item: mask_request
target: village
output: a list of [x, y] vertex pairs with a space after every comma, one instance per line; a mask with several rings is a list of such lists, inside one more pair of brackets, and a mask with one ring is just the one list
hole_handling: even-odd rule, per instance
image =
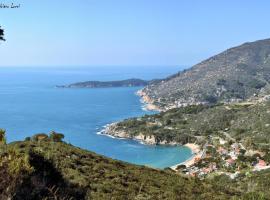
[[226, 174], [232, 179], [236, 178], [240, 174], [249, 175], [251, 172], [264, 170], [270, 168], [270, 163], [264, 159], [266, 153], [255, 150], [245, 148], [243, 144], [230, 137], [226, 132], [223, 132], [224, 138], [217, 136], [209, 136], [207, 141], [204, 145], [192, 144], [185, 145], [189, 147], [193, 150], [193, 155], [191, 158], [180, 164], [172, 167], [172, 169], [190, 176], [204, 178], [207, 176], [214, 175]]

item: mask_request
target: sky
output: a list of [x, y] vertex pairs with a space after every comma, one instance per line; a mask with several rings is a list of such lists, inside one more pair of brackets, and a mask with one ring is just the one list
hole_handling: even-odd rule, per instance
[[0, 8], [0, 25], [4, 28], [6, 41], [0, 44], [0, 66], [62, 66], [121, 65], [125, 66], [134, 65], [165, 65], [171, 66], [186, 65], [190, 66], [226, 49], [249, 41], [270, 38], [270, 28], [269, 24], [270, 14], [270, 1], [264, 0], [182, 0], [60, 0], [16, 0], [4, 1], [0, 0], [0, 4], [20, 4], [19, 8], [9, 9]]

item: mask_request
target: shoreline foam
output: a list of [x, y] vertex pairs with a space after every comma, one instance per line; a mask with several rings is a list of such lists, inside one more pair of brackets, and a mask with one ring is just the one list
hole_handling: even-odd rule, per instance
[[141, 100], [140, 98], [141, 103], [145, 104], [143, 106], [144, 111], [145, 110], [152, 111], [157, 111], [161, 112], [162, 110], [162, 109], [158, 107], [159, 106], [153, 104], [153, 101], [142, 89], [138, 91], [137, 90], [136, 95], [140, 96]]

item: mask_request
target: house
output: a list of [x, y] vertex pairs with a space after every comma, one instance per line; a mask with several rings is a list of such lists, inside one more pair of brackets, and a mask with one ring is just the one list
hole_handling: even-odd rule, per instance
[[258, 171], [268, 169], [270, 168], [270, 166], [268, 166], [264, 160], [260, 159], [258, 159], [258, 162], [255, 166], [253, 170], [254, 171]]
[[229, 159], [227, 159], [225, 165], [227, 167], [233, 166], [235, 164], [235, 160], [231, 158]]
[[224, 155], [228, 154], [228, 151], [222, 147], [219, 147], [217, 151], [220, 155]]
[[260, 159], [259, 158], [257, 165], [255, 166], [261, 167], [265, 167], [266, 166], [266, 162], [264, 160]]
[[237, 143], [233, 143], [231, 146], [233, 150], [237, 150], [238, 152], [239, 148], [239, 144]]
[[231, 158], [235, 160], [236, 158], [237, 160], [238, 154], [234, 151], [229, 152], [228, 154]]
[[217, 168], [216, 163], [211, 163], [209, 166], [209, 167], [211, 170], [212, 171], [216, 170]]
[[200, 157], [195, 157], [195, 163], [199, 162], [201, 159]]
[[202, 168], [202, 172], [205, 174], [207, 174], [211, 172], [212, 170], [208, 167], [209, 168], [204, 167], [206, 168]]

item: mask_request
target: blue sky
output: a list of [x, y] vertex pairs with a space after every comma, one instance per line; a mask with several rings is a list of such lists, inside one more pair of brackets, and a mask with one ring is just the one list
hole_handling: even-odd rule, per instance
[[[7, 42], [0, 44], [0, 66], [15, 65], [48, 66], [77, 65], [192, 65], [227, 48], [238, 45], [247, 41], [270, 38], [270, 28], [269, 24], [270, 14], [270, 1], [259, 0], [205, 0], [201, 1], [197, 0], [67, 0], [63, 1], [47, 0], [16, 0], [12, 2], [21, 4], [20, 9], [0, 9], [0, 24], [5, 30]], [[8, 4], [13, 1], [0, 1]]]

